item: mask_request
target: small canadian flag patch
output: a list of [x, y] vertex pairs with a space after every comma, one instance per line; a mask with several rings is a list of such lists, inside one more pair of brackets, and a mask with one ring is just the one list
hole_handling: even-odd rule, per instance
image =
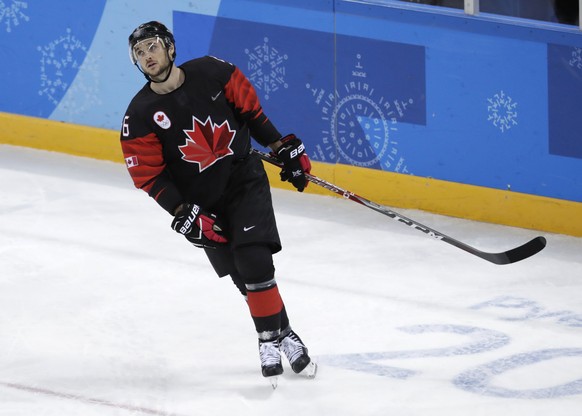
[[139, 165], [137, 156], [129, 156], [131, 157], [126, 157], [125, 160], [127, 168], [131, 168]]

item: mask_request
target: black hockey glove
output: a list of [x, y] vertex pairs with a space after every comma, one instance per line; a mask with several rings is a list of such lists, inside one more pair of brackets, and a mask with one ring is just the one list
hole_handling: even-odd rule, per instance
[[203, 210], [196, 204], [182, 204], [177, 209], [173, 220], [171, 226], [175, 231], [185, 236], [187, 240], [197, 247], [206, 248], [215, 248], [220, 245], [228, 242], [227, 238], [222, 234], [223, 228], [216, 221], [216, 215], [208, 213]]
[[276, 152], [276, 157], [285, 165], [280, 173], [281, 180], [291, 182], [296, 189], [301, 193], [308, 184], [306, 173], [310, 173], [311, 169], [311, 163], [305, 151], [305, 147], [301, 140], [293, 134], [290, 134], [281, 139], [283, 144]]

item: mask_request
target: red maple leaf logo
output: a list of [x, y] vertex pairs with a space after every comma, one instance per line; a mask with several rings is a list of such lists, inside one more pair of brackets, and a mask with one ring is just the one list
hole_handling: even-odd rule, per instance
[[219, 160], [234, 153], [230, 147], [237, 131], [231, 129], [227, 120], [219, 125], [215, 124], [209, 116], [204, 123], [193, 116], [193, 126], [192, 130], [183, 130], [187, 136], [185, 145], [179, 146], [179, 149], [183, 155], [182, 159], [191, 163], [197, 163], [201, 172]]

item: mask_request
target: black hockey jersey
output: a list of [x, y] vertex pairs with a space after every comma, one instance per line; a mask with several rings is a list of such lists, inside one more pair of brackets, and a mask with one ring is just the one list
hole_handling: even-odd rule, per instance
[[251, 150], [251, 136], [264, 147], [280, 139], [281, 135], [263, 112], [256, 93], [250, 82], [236, 66], [213, 57], [208, 56], [188, 61], [179, 67], [185, 72], [185, 81], [179, 88], [167, 94], [158, 94], [152, 91], [148, 83], [138, 92], [129, 105], [123, 120], [121, 135], [121, 144], [127, 167], [136, 187], [144, 190], [171, 214], [181, 202], [192, 202], [211, 210], [221, 196], [229, 180], [233, 165], [238, 160], [245, 158]]

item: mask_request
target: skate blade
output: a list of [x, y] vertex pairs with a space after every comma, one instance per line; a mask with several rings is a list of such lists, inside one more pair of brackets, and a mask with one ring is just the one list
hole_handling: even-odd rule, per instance
[[274, 391], [277, 388], [278, 384], [278, 376], [269, 376], [271, 377], [266, 377], [267, 379], [270, 383]]
[[312, 379], [316, 377], [316, 372], [317, 374], [318, 367], [316, 363], [312, 361], [310, 361], [310, 362], [299, 374], [307, 378]]

